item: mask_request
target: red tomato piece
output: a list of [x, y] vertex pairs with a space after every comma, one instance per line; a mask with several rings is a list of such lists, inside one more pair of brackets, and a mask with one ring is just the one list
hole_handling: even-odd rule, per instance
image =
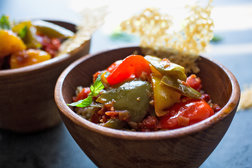
[[182, 127], [196, 123], [205, 119], [213, 115], [214, 113], [213, 109], [210, 107], [208, 103], [203, 100], [202, 100], [191, 99], [184, 102], [177, 103], [168, 110], [168, 114], [160, 118], [160, 125], [162, 129], [173, 129]]
[[200, 78], [198, 77], [194, 74], [191, 75], [187, 78], [186, 83], [191, 87], [198, 91], [200, 91], [200, 90], [202, 87]]
[[107, 71], [111, 73], [113, 71], [123, 62], [119, 60], [120, 61], [117, 61], [110, 65], [107, 69]]
[[74, 96], [73, 101], [76, 102], [83, 99], [87, 98], [89, 93], [90, 93], [90, 88], [88, 87], [84, 87], [86, 88], [83, 88], [79, 94], [78, 93], [77, 97], [75, 97]]
[[44, 35], [37, 35], [40, 37], [39, 40], [41, 42], [42, 46], [43, 49], [47, 52], [53, 57], [56, 55], [61, 45], [61, 43], [59, 39], [55, 38], [50, 38]]
[[145, 57], [138, 55], [131, 55], [124, 59], [122, 63], [117, 66], [110, 74], [107, 78], [108, 83], [111, 85], [119, 84], [120, 83], [127, 80], [136, 78], [140, 77], [143, 72], [150, 74], [151, 70], [148, 61], [143, 58]]

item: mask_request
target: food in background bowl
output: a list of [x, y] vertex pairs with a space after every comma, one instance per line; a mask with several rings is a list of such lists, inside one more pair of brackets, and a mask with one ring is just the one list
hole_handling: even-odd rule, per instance
[[[36, 64], [19, 68], [9, 69], [0, 69], [0, 100], [1, 104], [0, 117], [0, 129], [6, 129], [18, 132], [33, 132], [38, 131], [55, 126], [61, 121], [56, 105], [53, 98], [53, 93], [56, 81], [61, 72], [71, 63], [77, 59], [89, 53], [91, 37], [95, 30], [102, 25], [104, 18], [106, 14], [103, 8], [97, 9], [86, 9], [81, 14], [80, 21], [78, 25], [63, 21], [53, 20], [46, 20], [40, 21], [42, 19], [32, 20], [32, 23], [41, 34], [46, 34], [49, 39], [53, 37], [64, 41], [60, 46], [53, 59], [49, 59]], [[54, 46], [48, 45], [47, 49], [40, 53], [43, 57], [50, 54], [50, 50]], [[36, 56], [36, 51], [29, 51], [32, 56]], [[66, 33], [67, 38], [61, 36]], [[48, 25], [53, 25], [53, 29]], [[22, 42], [19, 37], [19, 42]], [[69, 34], [65, 32], [71, 32]], [[2, 23], [1, 19], [0, 26]]]
[[68, 38], [73, 36], [75, 33], [65, 28], [53, 23], [40, 20], [28, 21], [23, 21], [18, 23], [10, 22], [7, 16], [3, 15], [0, 19], [0, 69], [11, 69], [23, 67], [30, 65], [36, 64], [50, 59], [56, 57], [59, 51], [62, 42]]
[[[238, 82], [229, 70], [212, 60], [201, 56], [196, 62], [200, 70], [197, 76], [201, 78], [203, 89], [210, 95], [213, 102], [217, 103], [222, 108], [212, 116], [202, 121], [189, 126], [171, 130], [148, 132], [141, 132], [120, 130], [104, 127], [91, 122], [76, 114], [73, 107], [69, 107], [67, 104], [72, 103], [72, 99], [77, 86], [89, 86], [93, 82], [92, 75], [98, 71], [106, 68], [114, 62], [125, 58], [136, 51], [142, 55], [140, 47], [126, 47], [102, 52], [85, 57], [78, 60], [73, 63], [62, 73], [57, 82], [55, 89], [55, 100], [60, 111], [61, 116], [67, 128], [75, 140], [82, 149], [98, 167], [110, 168], [111, 167], [152, 167], [158, 168], [169, 167], [185, 167], [190, 168], [199, 167], [210, 154], [218, 144], [227, 130], [231, 122], [236, 111], [239, 100], [240, 92]], [[103, 158], [109, 154], [109, 157]]]
[[[84, 55], [88, 54], [90, 46], [90, 37], [92, 32], [86, 32], [86, 30], [79, 29], [77, 25], [68, 22], [53, 20], [44, 20], [48, 23], [62, 27], [74, 33], [74, 37], [69, 38], [63, 42], [57, 54], [54, 58], [33, 65], [10, 69], [0, 69], [0, 100], [1, 104], [0, 117], [0, 128], [10, 130], [17, 132], [33, 132], [43, 130], [54, 126], [61, 122], [53, 97], [54, 87], [57, 79], [60, 74], [70, 63]], [[18, 51], [19, 52], [29, 52], [30, 55], [36, 57], [39, 53], [43, 58], [48, 56], [48, 52], [40, 50], [37, 54], [37, 49], [28, 49], [30, 50]], [[85, 32], [90, 36], [83, 39], [77, 39], [81, 36], [77, 35], [79, 31]], [[74, 46], [63, 45], [67, 42], [73, 44]], [[16, 39], [23, 43], [21, 39], [14, 34]], [[85, 27], [89, 28], [89, 24], [87, 22]], [[0, 39], [0, 43], [2, 43], [2, 39]]]
[[200, 78], [193, 74], [187, 77], [185, 73], [185, 69], [181, 66], [171, 62], [167, 59], [162, 59], [152, 56], [130, 55], [123, 60], [119, 60], [110, 65], [106, 70], [96, 72], [93, 76], [94, 83], [89, 87], [78, 87], [76, 91], [77, 95], [73, 98], [74, 102], [68, 105], [75, 106], [75, 112], [94, 123], [107, 127], [118, 129], [126, 129], [140, 131], [153, 131], [179, 128], [197, 123], [211, 116], [221, 108], [212, 102], [209, 95], [203, 91]]

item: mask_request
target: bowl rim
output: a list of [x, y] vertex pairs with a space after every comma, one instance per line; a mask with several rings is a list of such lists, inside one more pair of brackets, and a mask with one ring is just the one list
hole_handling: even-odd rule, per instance
[[[53, 66], [61, 63], [70, 58], [71, 58], [72, 55], [78, 52], [78, 50], [89, 43], [91, 41], [89, 40], [88, 40], [83, 43], [77, 48], [72, 51], [72, 52], [67, 54], [63, 54], [59, 56], [53, 58], [49, 60], [32, 65], [27, 66], [19, 68], [13, 69], [8, 69], [0, 70], [0, 77], [10, 76], [14, 75], [13, 76], [25, 73], [29, 73], [37, 70], [49, 68]], [[42, 20], [50, 22], [57, 22], [71, 25], [76, 27], [77, 25], [71, 22], [61, 20], [49, 19], [39, 19]], [[33, 19], [31, 20], [35, 20], [37, 19]]]
[[139, 49], [139, 46], [129, 46], [127, 47], [123, 47], [107, 50], [92, 54], [89, 54], [84, 57], [80, 58], [71, 64], [62, 72], [57, 81], [55, 88], [55, 101], [59, 109], [59, 112], [63, 115], [79, 126], [99, 134], [115, 138], [133, 140], [157, 140], [171, 138], [175, 138], [186, 135], [191, 134], [198, 132], [207, 128], [226, 117], [228, 115], [236, 108], [237, 108], [240, 96], [240, 88], [238, 83], [234, 75], [225, 67], [222, 64], [218, 63], [212, 59], [207, 57], [200, 56], [212, 62], [221, 68], [228, 77], [230, 81], [232, 86], [232, 90], [230, 98], [223, 108], [212, 116], [202, 121], [189, 126], [176, 129], [172, 130], [168, 130], [149, 132], [138, 132], [119, 130], [103, 127], [87, 120], [82, 117], [70, 109], [65, 102], [63, 98], [62, 89], [64, 80], [71, 70], [86, 60], [90, 59], [95, 56], [105, 53], [128, 48]]

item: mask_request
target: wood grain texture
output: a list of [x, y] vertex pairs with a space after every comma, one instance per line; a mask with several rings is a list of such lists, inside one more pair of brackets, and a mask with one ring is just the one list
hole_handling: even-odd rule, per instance
[[[58, 113], [53, 97], [54, 89], [57, 79], [61, 72], [71, 63], [75, 60], [86, 54], [88, 54], [90, 46], [90, 41], [88, 41], [74, 51], [73, 54], [60, 56], [44, 62], [23, 68], [6, 70], [0, 70], [0, 128], [5, 129], [11, 130], [17, 132], [32, 132], [41, 130], [52, 127], [58, 124], [61, 120]], [[57, 24], [75, 32], [75, 25], [70, 23], [59, 21], [49, 21], [56, 24]]]
[[99, 70], [103, 70], [116, 60], [121, 59], [136, 51], [140, 52], [139, 47], [130, 47], [126, 48], [121, 48], [87, 56], [76, 61], [72, 64], [62, 73], [57, 82], [55, 89], [55, 100], [60, 111], [61, 116], [70, 133], [81, 148], [98, 167], [105, 168], [117, 167], [126, 168], [130, 168], [134, 167], [138, 168], [182, 168], [180, 167], [192, 168], [199, 167], [215, 148], [223, 137], [231, 122], [236, 111], [239, 100], [240, 94], [239, 84], [231, 72], [221, 65], [207, 58], [202, 57], [198, 62], [201, 71], [198, 75], [202, 78], [204, 88], [211, 96], [214, 102], [223, 106], [222, 110], [205, 120], [194, 125], [178, 129], [166, 131], [150, 132], [146, 133], [116, 130], [99, 126], [86, 120], [75, 113], [65, 104], [71, 102], [71, 99], [77, 86], [81, 85], [85, 86], [89, 86], [92, 80], [92, 74]]

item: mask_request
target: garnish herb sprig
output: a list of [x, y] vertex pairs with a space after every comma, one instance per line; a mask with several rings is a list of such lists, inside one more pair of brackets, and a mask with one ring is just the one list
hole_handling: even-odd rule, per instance
[[18, 32], [18, 36], [23, 39], [26, 37], [28, 31], [28, 27], [26, 26], [25, 26]]
[[0, 29], [5, 29], [10, 30], [11, 29], [11, 25], [9, 20], [7, 16], [3, 15], [2, 15], [0, 19]]
[[93, 97], [97, 96], [104, 87], [103, 83], [101, 81], [101, 75], [99, 75], [95, 81], [93, 85], [90, 86], [90, 92], [87, 98], [86, 98], [82, 100], [80, 100], [76, 102], [75, 102], [67, 105], [69, 106], [82, 107], [80, 108], [87, 107], [92, 103]]

